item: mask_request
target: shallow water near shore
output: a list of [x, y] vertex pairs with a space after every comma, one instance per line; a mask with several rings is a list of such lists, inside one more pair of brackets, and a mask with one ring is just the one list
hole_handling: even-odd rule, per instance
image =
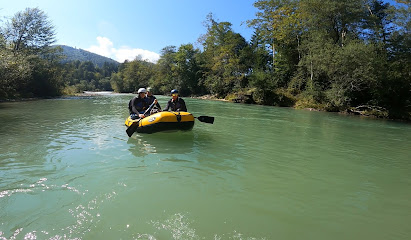
[[[197, 121], [191, 131], [148, 134], [135, 134], [129, 139], [124, 122], [128, 114], [127, 105], [133, 95], [119, 94], [102, 94], [97, 96], [76, 97], [20, 102], [0, 102], [0, 239], [318, 239], [409, 239], [411, 235], [411, 160], [411, 124], [328, 113], [185, 98], [189, 112], [197, 116], [204, 115], [216, 117], [213, 125]], [[168, 97], [158, 96], [160, 104], [164, 107]]]

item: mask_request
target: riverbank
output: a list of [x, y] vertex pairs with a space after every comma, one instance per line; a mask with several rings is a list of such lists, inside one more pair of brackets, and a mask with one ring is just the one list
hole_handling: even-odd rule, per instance
[[[304, 101], [298, 101], [296, 98], [291, 101], [285, 101], [288, 103], [282, 105], [272, 104], [263, 104], [256, 102], [253, 98], [252, 94], [232, 94], [223, 99], [214, 94], [205, 94], [207, 95], [193, 96], [188, 96], [189, 98], [237, 103], [248, 104], [252, 104], [292, 108], [300, 110], [326, 112], [338, 112], [339, 114], [360, 116], [370, 118], [391, 120], [400, 121], [411, 122], [411, 113], [397, 113], [395, 114], [391, 113], [386, 109], [378, 106], [364, 105], [352, 107], [342, 110], [338, 110], [334, 109], [330, 111], [318, 104], [311, 104]], [[92, 91], [84, 91], [81, 93], [59, 96], [62, 97], [87, 97], [111, 95], [126, 95], [130, 93], [117, 93], [113, 91], [100, 91], [96, 92]], [[20, 98], [18, 99], [12, 99], [0, 100], [0, 102], [9, 102], [32, 101], [46, 98]]]
[[[371, 105], [364, 105], [352, 107], [348, 107], [347, 109], [341, 110], [331, 109], [333, 110], [327, 110], [327, 108], [318, 104], [307, 103], [306, 101], [295, 99], [289, 101], [284, 105], [269, 105], [267, 106], [287, 107], [296, 109], [301, 110], [309, 111], [328, 112], [336, 112], [340, 114], [347, 115], [351, 115], [370, 118], [391, 120], [400, 121], [411, 122], [411, 113], [397, 113], [395, 114], [391, 113], [386, 109], [382, 107]], [[246, 104], [250, 104], [265, 105], [256, 102], [253, 98], [251, 94], [233, 94], [223, 98], [219, 98], [215, 95], [211, 95], [193, 96], [191, 98], [210, 100], [222, 101], [229, 102]], [[398, 117], [393, 117], [393, 115], [396, 116]]]
[[207, 100], [213, 100], [220, 101], [229, 102], [229, 100], [223, 98], [219, 98], [215, 95], [207, 94], [209, 95], [194, 96], [190, 96], [190, 98], [198, 99]]

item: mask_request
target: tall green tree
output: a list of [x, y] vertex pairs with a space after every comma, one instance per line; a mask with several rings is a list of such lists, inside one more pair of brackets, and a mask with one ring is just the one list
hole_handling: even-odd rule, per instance
[[303, 20], [301, 11], [299, 7], [300, 1], [294, 0], [257, 0], [253, 5], [259, 10], [256, 14], [256, 18], [247, 22], [249, 27], [254, 27], [266, 44], [270, 46], [273, 60], [272, 63], [276, 65], [276, 55], [280, 50], [280, 46], [286, 45], [295, 42], [299, 43], [302, 29], [301, 25]]
[[380, 105], [381, 105], [389, 109], [391, 117], [396, 118], [400, 118], [411, 119], [411, 0], [397, 0], [398, 5], [395, 6], [394, 10], [390, 12], [390, 18], [393, 19], [392, 24], [394, 25], [387, 44], [388, 60], [386, 77], [382, 79], [382, 82], [380, 90]]
[[390, 33], [393, 31], [393, 27], [392, 23], [394, 19], [392, 14], [395, 10], [393, 5], [392, 7], [389, 3], [384, 2], [380, 0], [366, 0], [365, 3], [365, 10], [367, 11], [364, 15], [366, 16], [362, 28], [369, 30], [364, 33], [366, 41], [367, 40], [378, 43], [386, 44], [390, 37]]
[[184, 44], [186, 45], [181, 45], [175, 55], [175, 65], [172, 71], [174, 72], [175, 80], [175, 88], [179, 89], [182, 95], [188, 95], [197, 93], [201, 91], [200, 88], [202, 87], [198, 84], [202, 74], [198, 55], [201, 54], [199, 50], [194, 48], [192, 44]]
[[301, 0], [300, 4], [301, 14], [306, 20], [304, 22], [304, 27], [308, 29], [311, 32], [319, 31], [328, 39], [332, 39], [337, 45], [344, 46], [346, 40], [358, 38], [361, 23], [364, 18], [364, 4], [363, 0], [348, 0], [344, 1], [330, 0]]
[[267, 50], [267, 45], [263, 38], [261, 37], [261, 33], [256, 29], [255, 33], [252, 35], [250, 43], [250, 51], [253, 52], [249, 54], [250, 61], [251, 71], [260, 70], [267, 71], [271, 71], [272, 69], [272, 59], [270, 55], [268, 48]]
[[55, 31], [54, 27], [51, 22], [43, 11], [37, 8], [26, 8], [25, 10], [17, 13], [10, 20], [6, 22], [6, 26], [3, 33], [5, 39], [11, 46], [14, 54], [25, 52], [34, 53], [39, 53], [47, 49], [48, 46], [55, 42]]
[[249, 82], [249, 87], [254, 90], [253, 97], [254, 101], [261, 104], [270, 104], [272, 99], [272, 94], [276, 86], [273, 80], [272, 63], [272, 57], [270, 53], [266, 43], [262, 37], [260, 33], [257, 28], [251, 39], [249, 46], [249, 51], [246, 58], [249, 62], [250, 70], [248, 74]]
[[124, 92], [123, 79], [121, 77], [121, 73], [119, 72], [117, 73], [112, 73], [110, 80], [111, 88], [116, 92]]
[[0, 99], [7, 99], [19, 97], [23, 97], [18, 91], [26, 87], [32, 72], [32, 68], [29, 62], [26, 58], [18, 56], [14, 56], [11, 52], [4, 49], [0, 49], [0, 85]]
[[132, 92], [136, 92], [140, 88], [149, 86], [150, 79], [154, 76], [154, 64], [149, 62], [136, 59], [130, 62], [126, 63], [124, 69], [122, 70], [123, 82], [124, 80], [123, 86], [125, 91]]
[[[255, 95], [256, 101], [266, 104], [276, 104], [283, 105], [278, 100], [282, 97], [276, 95], [276, 89], [284, 88], [285, 89], [297, 70], [298, 64], [302, 57], [301, 47], [303, 35], [308, 28], [304, 25], [307, 18], [301, 8], [301, 1], [295, 0], [258, 0], [253, 5], [259, 10], [256, 15], [256, 18], [247, 22], [249, 26], [254, 28], [259, 40], [261, 46], [270, 47], [272, 58], [270, 62], [272, 66], [269, 73], [259, 70], [258, 74], [256, 69], [252, 69], [256, 74], [251, 75], [252, 83], [252, 87], [256, 89]], [[259, 48], [260, 54], [263, 48]]]
[[6, 48], [6, 41], [4, 37], [3, 32], [0, 26], [0, 49], [2, 50]]
[[[269, 77], [265, 71], [251, 76], [253, 86], [258, 88], [258, 83], [266, 88], [280, 88], [287, 85], [292, 92], [304, 98], [309, 98], [311, 102], [325, 104], [331, 109], [341, 109], [362, 104], [382, 104], [379, 100], [385, 88], [383, 83], [390, 79], [388, 71], [389, 65], [387, 61], [391, 61], [395, 55], [399, 56], [401, 52], [406, 52], [407, 47], [403, 48], [406, 27], [395, 26], [394, 21], [399, 15], [392, 15], [393, 7], [388, 4], [378, 0], [349, 0], [345, 1], [327, 0], [257, 0], [254, 5], [258, 10], [256, 18], [248, 22], [250, 26], [254, 27], [264, 43], [270, 46], [273, 55], [274, 69]], [[397, 74], [404, 73], [403, 69], [396, 69]], [[265, 91], [264, 95], [270, 94], [270, 91]], [[292, 79], [291, 83], [286, 79]], [[403, 75], [399, 78], [404, 79]]]
[[243, 52], [248, 46], [248, 44], [244, 38], [239, 34], [234, 32], [231, 27], [231, 23], [227, 22], [218, 22], [213, 18], [212, 14], [208, 14], [206, 22], [207, 32], [203, 37], [202, 43], [204, 50], [203, 54], [205, 71], [204, 78], [204, 84], [211, 93], [221, 96], [226, 96], [231, 90], [238, 90], [247, 85], [246, 73], [248, 72], [249, 67], [245, 65], [241, 58]]
[[49, 47], [55, 40], [55, 35], [54, 28], [44, 12], [37, 8], [28, 8], [24, 11], [18, 12], [10, 19], [6, 20], [5, 26], [1, 27], [0, 42], [1, 48], [2, 62], [0, 65], [1, 79], [2, 83], [0, 87], [0, 98], [28, 97], [35, 96], [52, 96], [58, 94], [61, 88], [62, 83], [60, 78], [56, 77], [56, 62], [57, 58], [53, 57], [54, 50]]
[[340, 110], [353, 105], [368, 104], [372, 102], [374, 93], [378, 84], [378, 69], [383, 67], [384, 53], [378, 52], [378, 46], [373, 42], [364, 42], [360, 40], [364, 33], [369, 31], [364, 24], [369, 17], [369, 11], [363, 1], [359, 0], [340, 1], [328, 0], [324, 1], [312, 0], [302, 0], [300, 4], [302, 15], [307, 17], [304, 24], [306, 29], [303, 35], [300, 50], [302, 57], [300, 61], [298, 70], [291, 87], [303, 88], [305, 94], [315, 102], [327, 105], [327, 109]]
[[176, 83], [175, 74], [174, 70], [176, 66], [176, 56], [177, 50], [176, 46], [166, 46], [161, 50], [160, 57], [156, 65], [156, 72], [155, 76], [150, 83], [150, 86], [156, 90], [162, 93], [169, 93], [171, 89], [176, 88]]

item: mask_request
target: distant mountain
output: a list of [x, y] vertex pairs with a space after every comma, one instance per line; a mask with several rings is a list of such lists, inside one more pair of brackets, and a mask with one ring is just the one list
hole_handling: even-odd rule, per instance
[[63, 59], [62, 62], [64, 63], [72, 61], [76, 61], [79, 60], [80, 62], [89, 61], [100, 67], [102, 67], [105, 62], [109, 63], [113, 63], [117, 65], [120, 64], [120, 63], [110, 58], [106, 57], [81, 49], [79, 49], [71, 47], [64, 45], [54, 45], [60, 47], [63, 49], [63, 53], [67, 58]]

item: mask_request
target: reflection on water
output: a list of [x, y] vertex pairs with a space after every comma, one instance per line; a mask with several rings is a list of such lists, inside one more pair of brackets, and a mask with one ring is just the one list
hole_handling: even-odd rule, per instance
[[172, 154], [187, 154], [195, 151], [195, 137], [192, 131], [170, 131], [166, 132], [162, 132], [151, 134], [137, 134], [133, 137], [128, 139], [127, 143], [130, 147], [129, 149], [132, 154], [139, 157], [149, 154], [171, 153]]
[[[125, 132], [124, 120], [127, 116], [127, 104], [132, 95], [108, 95], [8, 103], [0, 103], [0, 239], [246, 239], [407, 239], [411, 234], [408, 224], [411, 220], [407, 210], [411, 207], [410, 153], [411, 127], [407, 124], [280, 108], [191, 99], [185, 99], [189, 110], [196, 116], [206, 115], [216, 117], [213, 125], [196, 121], [194, 128], [187, 132], [165, 132], [150, 134], [135, 134], [129, 139]], [[160, 104], [164, 105], [168, 97], [158, 96]]]

